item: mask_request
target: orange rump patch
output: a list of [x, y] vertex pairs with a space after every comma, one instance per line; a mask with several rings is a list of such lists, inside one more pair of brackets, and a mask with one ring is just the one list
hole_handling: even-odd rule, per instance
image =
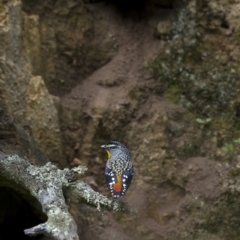
[[122, 186], [121, 182], [122, 184], [122, 179], [121, 175], [117, 175], [117, 181], [113, 186], [113, 190], [116, 192], [121, 192]]

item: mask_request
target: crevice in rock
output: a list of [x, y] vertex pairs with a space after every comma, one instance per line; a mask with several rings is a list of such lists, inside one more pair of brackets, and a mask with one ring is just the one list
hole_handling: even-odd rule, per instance
[[29, 204], [29, 201], [25, 200], [20, 194], [10, 188], [4, 187], [0, 187], [0, 197], [1, 195], [0, 202], [0, 239], [13, 239], [24, 240], [30, 239], [34, 240], [35, 239], [39, 239], [37, 240], [43, 239], [43, 234], [32, 238], [24, 234], [24, 229], [26, 229], [44, 222], [47, 220], [47, 217], [42, 214], [37, 213], [35, 209]]

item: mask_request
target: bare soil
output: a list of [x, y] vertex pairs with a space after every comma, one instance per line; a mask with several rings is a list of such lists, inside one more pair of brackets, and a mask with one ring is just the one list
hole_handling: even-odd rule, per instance
[[[147, 95], [146, 99], [151, 99], [150, 102], [146, 100], [137, 118], [142, 119], [145, 113], [154, 106], [158, 106], [164, 110], [168, 109], [172, 117], [181, 109], [169, 103], [153, 94], [155, 86], [146, 64], [161, 52], [165, 51], [166, 43], [154, 37], [156, 24], [168, 18], [174, 13], [173, 9], [158, 8], [150, 4], [144, 11], [134, 10], [123, 11], [112, 4], [99, 2], [94, 4], [85, 4], [88, 10], [94, 18], [95, 25], [100, 32], [104, 32], [116, 41], [117, 51], [113, 58], [105, 65], [95, 71], [67, 94], [61, 97], [61, 103], [65, 108], [74, 109], [80, 109], [89, 115], [100, 114], [107, 109], [116, 110], [119, 106], [128, 105], [132, 108], [137, 108], [130, 94], [131, 90], [141, 89]], [[121, 240], [142, 239], [175, 239], [181, 229], [198, 220], [188, 216], [188, 211], [191, 211], [193, 205], [198, 209], [204, 206], [205, 201], [211, 201], [220, 196], [223, 191], [221, 177], [226, 175], [224, 166], [208, 159], [199, 157], [195, 157], [178, 162], [179, 175], [189, 180], [182, 187], [169, 181], [161, 182], [157, 185], [146, 184], [145, 189], [130, 188], [131, 193], [127, 198], [128, 203], [139, 210], [139, 216], [125, 216], [121, 214], [104, 212], [99, 213], [88, 208], [88, 217], [89, 227], [85, 232], [85, 240], [97, 239], [102, 240], [117, 239]], [[104, 162], [97, 167], [95, 163], [87, 162], [88, 166], [96, 168], [86, 180], [95, 184], [97, 190], [110, 196], [104, 183], [103, 174]], [[180, 129], [184, 127], [181, 123], [173, 123], [174, 127]]]
[[[105, 65], [94, 72], [79, 85], [72, 90], [71, 93], [66, 95], [61, 98], [62, 103], [70, 107], [75, 106], [78, 101], [80, 105], [84, 102], [87, 109], [108, 105], [109, 109], [117, 104], [126, 104], [129, 100], [129, 92], [132, 88], [136, 88], [142, 85], [151, 78], [149, 72], [146, 68], [149, 60], [157, 56], [160, 51], [164, 50], [164, 43], [153, 36], [154, 35], [156, 24], [170, 15], [172, 11], [168, 9], [155, 8], [153, 13], [149, 16], [145, 11], [142, 12], [130, 10], [126, 12], [120, 10], [111, 4], [103, 3], [97, 4], [88, 4], [87, 7], [94, 19], [98, 31], [103, 32], [111, 38], [115, 39], [118, 50], [110, 62]], [[101, 39], [97, 39], [99, 42]]]

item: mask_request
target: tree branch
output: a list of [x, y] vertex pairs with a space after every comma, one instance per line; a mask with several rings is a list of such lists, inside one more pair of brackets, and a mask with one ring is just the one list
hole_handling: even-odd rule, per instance
[[103, 208], [110, 210], [136, 213], [130, 208], [128, 204], [122, 201], [116, 201], [110, 200], [99, 193], [94, 191], [91, 187], [80, 179], [87, 170], [83, 165], [72, 169], [65, 169], [61, 170], [49, 162], [45, 166], [40, 167], [32, 165], [27, 161], [21, 158], [17, 155], [7, 155], [1, 152], [0, 153], [0, 185], [11, 187], [15, 190], [26, 196], [33, 197], [40, 203], [43, 212], [47, 215], [48, 219], [46, 223], [40, 224], [24, 231], [26, 235], [33, 236], [40, 234], [52, 237], [58, 240], [75, 240], [79, 239], [77, 233], [77, 227], [74, 220], [68, 211], [68, 207], [64, 197], [65, 195], [68, 201], [79, 202], [84, 201], [100, 210]]

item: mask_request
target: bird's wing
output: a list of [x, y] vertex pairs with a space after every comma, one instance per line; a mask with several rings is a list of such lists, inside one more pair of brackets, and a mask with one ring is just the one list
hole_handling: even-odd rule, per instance
[[134, 169], [132, 166], [130, 169], [124, 172], [123, 171], [122, 178], [122, 196], [124, 195], [131, 183], [133, 175], [134, 175]]
[[131, 183], [134, 172], [134, 171], [133, 167], [125, 171], [121, 174], [117, 174], [112, 170], [110, 168], [106, 167], [105, 171], [106, 181], [109, 189], [112, 195], [115, 199], [117, 199], [123, 196], [127, 190]]
[[116, 180], [116, 174], [107, 166], [106, 165], [105, 172], [105, 176], [107, 185], [111, 193], [113, 194], [113, 186], [116, 182], [117, 178]]

